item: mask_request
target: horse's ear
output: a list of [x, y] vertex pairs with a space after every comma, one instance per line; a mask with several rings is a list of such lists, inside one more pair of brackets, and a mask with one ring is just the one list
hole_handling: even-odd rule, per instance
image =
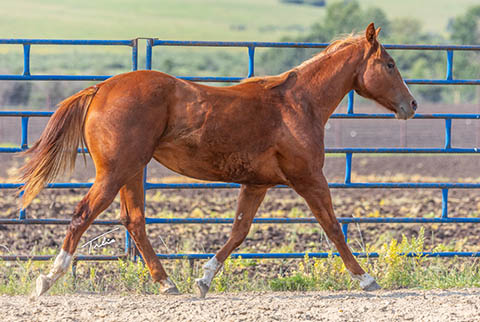
[[381, 27], [378, 27], [376, 30], [376, 38], [378, 38], [378, 36], [381, 30]]
[[376, 38], [377, 36], [375, 29], [374, 22], [370, 23], [366, 29], [366, 33], [365, 33], [367, 41], [373, 46], [376, 46], [378, 43]]

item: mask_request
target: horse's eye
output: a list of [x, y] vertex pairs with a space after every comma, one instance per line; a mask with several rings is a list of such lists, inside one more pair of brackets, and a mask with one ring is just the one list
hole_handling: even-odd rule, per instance
[[389, 69], [393, 69], [395, 65], [393, 62], [389, 62], [388, 64], [387, 62], [387, 66]]

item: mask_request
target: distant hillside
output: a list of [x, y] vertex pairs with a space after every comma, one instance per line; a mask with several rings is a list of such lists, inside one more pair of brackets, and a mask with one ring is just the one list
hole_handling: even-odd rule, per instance
[[[157, 37], [165, 39], [238, 40], [274, 41], [285, 35], [295, 35], [307, 30], [309, 26], [322, 18], [325, 9], [320, 7], [290, 4], [275, 0], [161, 0], [104, 0], [100, 1], [90, 0], [41, 0], [17, 0], [15, 1], [2, 1], [0, 8], [0, 38], [81, 38], [94, 39], [146, 37]], [[381, 1], [371, 0], [361, 0], [363, 6], [376, 6], [384, 9], [390, 19], [396, 17], [412, 17], [423, 21], [425, 29], [440, 33], [444, 31], [451, 17], [463, 12], [470, 5], [477, 4], [479, 0], [385, 0]], [[327, 4], [333, 1], [327, 0]]]

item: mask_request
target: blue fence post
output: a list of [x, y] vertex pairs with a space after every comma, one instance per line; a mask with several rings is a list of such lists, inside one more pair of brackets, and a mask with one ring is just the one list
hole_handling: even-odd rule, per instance
[[21, 119], [21, 149], [24, 150], [28, 149], [28, 127], [29, 117], [27, 116], [22, 116]]
[[352, 161], [352, 153], [348, 152], [347, 154], [346, 152], [345, 172], [345, 174], [344, 183], [347, 184], [351, 183], [351, 179]]
[[138, 38], [132, 40], [132, 71], [136, 71], [138, 68]]
[[[449, 119], [445, 119], [445, 149], [451, 149], [451, 133], [452, 121], [449, 117]], [[442, 218], [447, 218], [448, 214], [448, 189], [442, 189]]]
[[153, 39], [149, 38], [146, 43], [146, 63], [145, 67], [147, 70], [151, 70], [152, 68], [152, 53], [153, 43]]
[[248, 46], [249, 63], [248, 68], [248, 73], [247, 77], [249, 78], [254, 76], [254, 61], [255, 47], [253, 46]]
[[[26, 212], [25, 208], [21, 208], [19, 212], [19, 220], [23, 220], [26, 219]], [[19, 198], [22, 198], [24, 194], [24, 193], [22, 190], [19, 195]]]
[[341, 226], [342, 232], [344, 236], [345, 241], [347, 244], [348, 240], [348, 223], [343, 223]]
[[[21, 119], [21, 150], [23, 150], [24, 151], [28, 149], [28, 127], [29, 117], [27, 116], [22, 116]], [[19, 219], [22, 220], [26, 219], [26, 210], [22, 207], [19, 212]], [[20, 198], [22, 198], [24, 193], [23, 190], [19, 195]]]
[[[131, 43], [132, 49], [132, 71], [134, 71], [138, 70], [138, 38], [134, 39], [132, 39], [132, 45]], [[132, 250], [133, 244], [129, 233], [127, 229], [125, 227], [125, 256], [130, 256], [130, 255], [135, 252]]]
[[[344, 183], [351, 183], [351, 173], [352, 157], [352, 153], [346, 153], [346, 161], [345, 176]], [[348, 94], [347, 114], [353, 114], [354, 112], [354, 90], [351, 90]]]
[[131, 238], [127, 229], [125, 229], [125, 256], [129, 257], [131, 254]]
[[31, 75], [30, 72], [30, 44], [23, 44], [24, 54], [24, 67], [23, 76], [27, 76]]
[[353, 114], [354, 112], [354, 90], [351, 90], [348, 94], [348, 98], [347, 113], [349, 114]]
[[448, 218], [448, 193], [449, 189], [442, 189], [442, 213], [441, 217], [444, 218]]
[[452, 80], [453, 78], [453, 51], [451, 50], [447, 50], [447, 56], [446, 75], [446, 79], [448, 80]]
[[445, 149], [451, 149], [451, 133], [452, 123], [452, 119], [448, 118], [449, 119], [445, 119]]

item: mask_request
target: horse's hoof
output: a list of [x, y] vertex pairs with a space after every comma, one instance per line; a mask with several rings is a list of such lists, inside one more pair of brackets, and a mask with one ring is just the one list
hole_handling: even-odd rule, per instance
[[374, 280], [373, 282], [363, 288], [364, 291], [375, 291], [381, 289], [380, 285]]
[[168, 295], [179, 295], [181, 294], [179, 290], [178, 290], [176, 286], [172, 286], [172, 287], [165, 288], [162, 292], [163, 294]]
[[162, 291], [163, 294], [168, 295], [179, 295], [181, 294], [176, 286], [170, 279], [171, 278], [167, 278], [164, 282], [165, 287]]
[[36, 283], [36, 290], [35, 294], [37, 298], [38, 297], [45, 293], [50, 287], [51, 285], [50, 278], [42, 274], [37, 278]]
[[196, 283], [199, 293], [199, 297], [201, 298], [205, 298], [207, 293], [209, 289], [209, 286], [201, 279], [196, 279]]

